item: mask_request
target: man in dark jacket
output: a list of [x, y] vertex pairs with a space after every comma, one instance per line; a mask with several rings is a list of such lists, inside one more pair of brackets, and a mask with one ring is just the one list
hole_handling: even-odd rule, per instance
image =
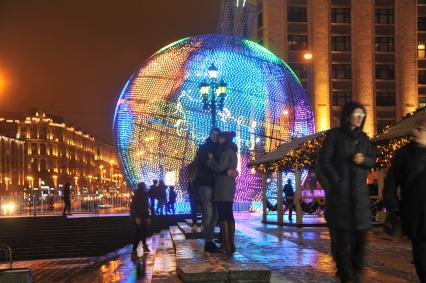
[[150, 222], [150, 219], [148, 207], [148, 193], [146, 185], [144, 182], [140, 182], [132, 198], [131, 209], [130, 213], [131, 219], [134, 224], [136, 229], [135, 233], [135, 237], [133, 242], [131, 258], [135, 260], [139, 259], [137, 252], [137, 248], [141, 240], [143, 244], [143, 249], [145, 253], [150, 252], [150, 251], [147, 245], [146, 240]]
[[326, 206], [325, 215], [328, 225], [335, 231], [336, 249], [336, 260], [338, 273], [341, 277], [341, 282], [349, 282], [359, 275], [363, 266], [367, 236], [371, 218], [369, 193], [367, 187], [366, 181], [368, 170], [374, 167], [376, 158], [375, 153], [368, 137], [362, 130], [365, 120], [365, 109], [361, 104], [354, 102], [349, 102], [344, 107], [341, 114], [340, 127], [330, 130], [326, 136], [319, 155], [319, 166], [329, 185], [326, 196]]
[[196, 179], [195, 177], [194, 185], [198, 187], [198, 191], [203, 209], [203, 230], [205, 241], [205, 252], [213, 252], [218, 250], [218, 248], [213, 241], [214, 231], [217, 219], [217, 212], [213, 202], [214, 192], [214, 172], [206, 165], [209, 158], [209, 154], [215, 154], [218, 149], [218, 142], [220, 131], [217, 127], [210, 131], [209, 137], [204, 144], [201, 145], [196, 155], [197, 162]]
[[285, 197], [286, 205], [289, 211], [289, 215], [288, 219], [291, 220], [292, 220], [292, 216], [294, 199], [294, 194], [295, 196], [294, 190], [292, 184], [292, 180], [288, 178], [287, 183], [284, 187], [283, 190], [284, 194], [285, 192]]
[[[398, 208], [401, 216], [402, 232], [410, 238], [412, 242], [412, 246], [413, 258], [417, 274], [422, 282], [426, 282], [426, 119], [418, 122], [412, 132], [413, 140], [408, 144], [397, 151], [392, 160], [391, 166], [388, 172], [383, 193], [384, 201], [388, 214], [385, 229], [390, 232], [395, 229], [392, 216]], [[400, 186], [400, 191], [401, 201], [399, 202], [397, 195], [397, 190]]]
[[66, 211], [68, 211], [68, 215], [71, 215], [71, 185], [68, 181], [64, 186], [63, 193], [64, 208], [63, 212], [63, 216], [66, 216]]

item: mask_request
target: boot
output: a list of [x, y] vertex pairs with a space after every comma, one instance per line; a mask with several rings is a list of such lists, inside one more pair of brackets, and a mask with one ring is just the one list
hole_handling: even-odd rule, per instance
[[222, 248], [221, 248], [223, 253], [227, 253], [227, 254], [232, 252], [232, 248], [230, 236], [231, 235], [230, 231], [231, 229], [230, 221], [221, 221], [221, 226], [222, 244]]
[[230, 227], [229, 231], [230, 235], [231, 253], [235, 253], [236, 252], [235, 241], [235, 222], [234, 220], [229, 222], [230, 223]]
[[216, 253], [220, 252], [219, 248], [217, 247], [213, 241], [206, 241], [205, 244], [204, 251], [207, 252], [212, 253]]
[[150, 251], [146, 243], [143, 243], [143, 249], [144, 253], [149, 253]]

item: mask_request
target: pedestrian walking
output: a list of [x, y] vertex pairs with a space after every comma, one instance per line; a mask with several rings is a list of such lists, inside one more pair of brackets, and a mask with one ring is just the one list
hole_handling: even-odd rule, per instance
[[158, 180], [153, 180], [153, 184], [150, 187], [148, 194], [150, 202], [150, 206], [151, 214], [153, 215], [157, 214], [155, 212], [155, 202], [157, 198], [158, 194]]
[[357, 279], [361, 274], [364, 263], [367, 234], [371, 222], [370, 200], [366, 182], [368, 170], [375, 166], [375, 152], [367, 135], [362, 131], [365, 121], [366, 113], [364, 108], [360, 103], [350, 102], [344, 105], [341, 115], [340, 126], [330, 130], [327, 134], [319, 155], [319, 166], [329, 185], [327, 189], [325, 215], [330, 231], [334, 231], [336, 244], [336, 253], [337, 273], [341, 278], [341, 282], [349, 282]]
[[238, 162], [237, 155], [238, 147], [232, 141], [235, 136], [235, 132], [223, 132], [219, 134], [219, 142], [220, 146], [218, 152], [219, 160], [215, 160], [213, 154], [209, 154], [209, 159], [207, 162], [207, 166], [215, 172], [214, 179], [214, 201], [217, 206], [221, 232], [222, 252], [227, 253], [233, 253], [237, 250], [234, 243], [235, 233], [235, 222], [233, 214], [233, 203], [236, 187], [236, 174], [233, 174], [236, 170]]
[[144, 182], [140, 182], [137, 187], [132, 198], [131, 209], [130, 214], [132, 223], [135, 225], [135, 235], [132, 247], [131, 260], [138, 260], [137, 249], [140, 241], [142, 241], [144, 253], [150, 252], [146, 242], [150, 224], [151, 219], [150, 218], [148, 207], [149, 207], [148, 200], [148, 192], [146, 184]]
[[176, 213], [175, 206], [176, 201], [177, 197], [177, 192], [176, 194], [175, 188], [174, 186], [170, 186], [169, 189], [168, 197], [167, 210], [168, 213], [172, 213], [174, 214]]
[[71, 212], [71, 184], [68, 182], [64, 184], [63, 195], [64, 207], [63, 214], [64, 218], [67, 214], [66, 213], [68, 210], [68, 215], [72, 215]]
[[219, 249], [213, 241], [214, 231], [217, 220], [217, 211], [213, 202], [214, 190], [214, 179], [213, 172], [207, 165], [207, 161], [209, 158], [209, 154], [214, 154], [218, 149], [219, 144], [218, 143], [219, 135], [221, 131], [217, 128], [213, 128], [210, 132], [209, 136], [204, 144], [200, 146], [196, 154], [197, 163], [196, 164], [196, 176], [194, 184], [198, 189], [203, 211], [203, 231], [205, 242], [204, 250], [207, 252], [214, 252]]
[[[392, 160], [386, 179], [383, 193], [384, 201], [387, 212], [385, 227], [385, 231], [390, 234], [394, 233], [396, 229], [396, 224], [395, 217], [398, 209], [400, 214], [402, 232], [411, 239], [413, 259], [417, 275], [422, 283], [426, 282], [426, 118], [417, 122], [412, 132], [412, 141], [397, 151]], [[398, 198], [398, 186], [400, 189], [400, 198]]]

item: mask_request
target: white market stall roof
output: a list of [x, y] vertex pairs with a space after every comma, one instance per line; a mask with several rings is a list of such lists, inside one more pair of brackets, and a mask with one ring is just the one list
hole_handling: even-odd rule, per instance
[[254, 166], [282, 160], [284, 156], [290, 152], [292, 150], [298, 147], [306, 142], [310, 140], [312, 140], [320, 136], [326, 131], [320, 131], [322, 132], [317, 132], [313, 134], [294, 139], [288, 142], [277, 147], [277, 148], [270, 152], [268, 152], [263, 155], [257, 159], [252, 161], [247, 165], [251, 166]]
[[426, 107], [424, 107], [419, 109], [415, 112], [399, 121], [394, 125], [385, 130], [383, 133], [377, 135], [373, 140], [376, 142], [388, 140], [401, 137], [406, 136], [410, 134], [411, 129], [413, 129], [417, 122], [422, 119], [426, 119]]

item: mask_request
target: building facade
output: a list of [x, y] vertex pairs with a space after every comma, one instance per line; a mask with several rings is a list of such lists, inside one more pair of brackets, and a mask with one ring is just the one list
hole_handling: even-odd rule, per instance
[[126, 183], [124, 180], [123, 175], [118, 163], [117, 156], [116, 152], [114, 147], [106, 142], [96, 138], [95, 143], [95, 170], [94, 179], [96, 183], [96, 188], [102, 189], [111, 193], [126, 192]]
[[365, 130], [371, 135], [381, 131], [388, 125], [420, 107], [426, 107], [426, 0], [258, 0], [257, 41], [278, 55], [291, 67], [301, 80], [312, 102], [317, 130], [324, 130], [339, 124], [339, 117], [343, 104], [352, 100], [362, 102], [366, 106], [367, 116]]
[[41, 188], [46, 187], [56, 189], [60, 188], [65, 182], [71, 182], [76, 189], [76, 193], [83, 193], [85, 188], [89, 188], [94, 174], [95, 164], [95, 144], [94, 137], [75, 128], [64, 123], [62, 118], [49, 115], [42, 111], [35, 111], [29, 115], [18, 115], [13, 119], [2, 119], [2, 134], [20, 141], [24, 146], [23, 150], [24, 162], [24, 183], [19, 183], [25, 187], [35, 188]]
[[[0, 134], [0, 195], [5, 195], [12, 194], [19, 191], [20, 187], [24, 186], [25, 182], [25, 172], [24, 159], [25, 161], [24, 153], [25, 145], [24, 141], [23, 141]], [[2, 128], [5, 122], [0, 119], [0, 133], [2, 130]]]

